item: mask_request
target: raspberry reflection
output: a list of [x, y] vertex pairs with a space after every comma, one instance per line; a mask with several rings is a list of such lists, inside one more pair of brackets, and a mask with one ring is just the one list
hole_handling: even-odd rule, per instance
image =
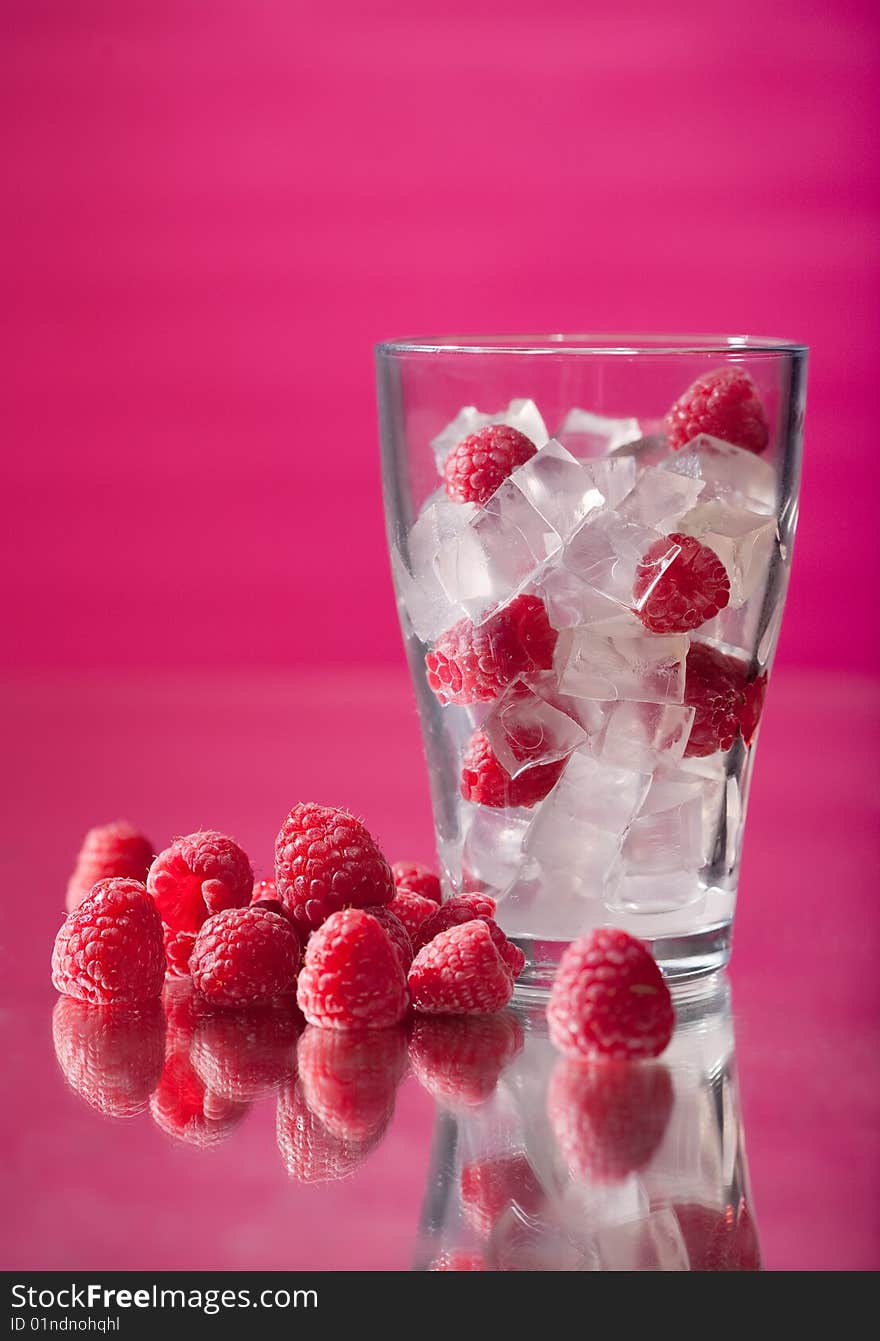
[[57, 1061], [70, 1087], [97, 1111], [109, 1117], [130, 1117], [145, 1110], [162, 1073], [165, 1044], [165, 1016], [158, 998], [141, 1005], [100, 1006], [63, 996], [57, 1000], [52, 1019], [53, 1039]]

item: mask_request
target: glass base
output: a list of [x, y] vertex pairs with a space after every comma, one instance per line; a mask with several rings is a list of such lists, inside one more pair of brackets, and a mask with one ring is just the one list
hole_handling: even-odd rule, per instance
[[[672, 986], [715, 973], [727, 965], [731, 954], [732, 922], [727, 920], [698, 931], [642, 938]], [[526, 955], [526, 965], [516, 984], [516, 998], [547, 995], [552, 985], [559, 962], [570, 941], [540, 939], [515, 935], [510, 937]]]

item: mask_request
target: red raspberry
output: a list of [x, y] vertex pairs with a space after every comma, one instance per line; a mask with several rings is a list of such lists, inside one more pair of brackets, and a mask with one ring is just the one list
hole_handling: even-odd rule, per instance
[[597, 1063], [559, 1059], [548, 1089], [548, 1114], [562, 1154], [572, 1175], [602, 1182], [617, 1182], [647, 1165], [662, 1141], [674, 1103], [673, 1085], [668, 1071], [664, 1065], [604, 1061]]
[[385, 1030], [341, 1031], [307, 1027], [299, 1043], [298, 1062], [303, 1094], [310, 1109], [332, 1135], [350, 1144], [376, 1143], [388, 1126], [393, 1114], [396, 1091], [406, 1069], [406, 1030], [400, 1025]]
[[481, 893], [472, 892], [459, 895], [447, 900], [427, 918], [422, 923], [413, 939], [414, 952], [417, 953], [438, 934], [450, 928], [478, 918], [494, 919], [496, 911], [496, 901], [489, 896]]
[[91, 1105], [106, 1116], [127, 1117], [143, 1111], [162, 1074], [165, 1042], [165, 1016], [158, 997], [137, 1006], [99, 1006], [62, 996], [57, 1002], [53, 1014], [53, 1037], [56, 1057], [69, 1086]]
[[189, 976], [189, 962], [195, 943], [196, 937], [194, 933], [183, 931], [175, 931], [163, 923], [164, 946], [167, 964], [166, 972], [173, 976], [182, 977]]
[[[660, 634], [686, 632], [696, 628], [713, 617], [729, 603], [730, 583], [725, 567], [713, 550], [692, 537], [674, 532], [653, 544], [644, 554], [637, 567], [633, 591], [634, 602], [647, 598], [636, 613], [648, 631]], [[673, 546], [679, 546], [679, 551], [665, 569], [662, 565]]]
[[738, 1209], [729, 1204], [721, 1210], [695, 1203], [677, 1205], [673, 1208], [686, 1246], [692, 1271], [720, 1271], [761, 1270], [760, 1251], [755, 1228], [744, 1200], [740, 1199]]
[[52, 980], [56, 990], [66, 995], [95, 1004], [130, 1003], [146, 1000], [161, 993], [166, 964], [161, 921], [143, 883], [131, 879], [114, 878], [97, 882], [89, 895], [66, 919], [56, 935], [52, 960]]
[[349, 1143], [333, 1135], [312, 1112], [304, 1098], [301, 1082], [290, 1081], [280, 1092], [277, 1109], [277, 1140], [280, 1154], [290, 1177], [305, 1184], [342, 1180], [354, 1173], [372, 1148], [370, 1142]]
[[504, 1069], [523, 1047], [523, 1029], [516, 1015], [507, 1010], [492, 1015], [464, 1017], [424, 1016], [416, 1019], [410, 1041], [410, 1059], [413, 1070], [422, 1085], [438, 1103], [454, 1109], [475, 1107], [486, 1101], [494, 1091]]
[[471, 1014], [490, 1013], [507, 1004], [513, 994], [513, 978], [494, 942], [488, 922], [478, 919], [444, 930], [418, 952], [407, 977], [415, 1010], [430, 1014]]
[[510, 1207], [516, 1206], [530, 1218], [540, 1211], [545, 1200], [544, 1190], [524, 1153], [515, 1153], [491, 1157], [466, 1165], [462, 1168], [460, 1181], [462, 1206], [466, 1220], [479, 1234], [488, 1235], [501, 1217]]
[[686, 663], [685, 704], [695, 707], [695, 716], [684, 754], [691, 757], [701, 757], [729, 749], [737, 736], [744, 707], [747, 669], [742, 661], [722, 654], [707, 644], [694, 642], [690, 646]]
[[678, 450], [700, 434], [707, 434], [757, 454], [763, 452], [770, 440], [767, 416], [753, 379], [744, 369], [730, 367], [713, 370], [696, 380], [673, 405], [664, 421], [668, 440], [673, 450]]
[[98, 881], [111, 878], [126, 878], [144, 882], [153, 858], [153, 845], [141, 832], [125, 821], [118, 821], [111, 824], [91, 829], [86, 835], [67, 889], [66, 905], [68, 911], [74, 911]]
[[387, 1028], [398, 1023], [406, 1014], [408, 1001], [405, 975], [400, 963], [399, 953], [377, 921], [362, 909], [351, 908], [331, 915], [309, 941], [297, 990], [297, 1001], [308, 1023], [334, 1029]]
[[253, 872], [246, 854], [233, 839], [214, 831], [201, 831], [177, 839], [153, 860], [147, 880], [147, 886], [165, 923], [173, 929], [197, 932], [207, 918], [219, 911], [248, 904], [253, 886]]
[[179, 1141], [202, 1148], [213, 1146], [228, 1138], [247, 1112], [248, 1105], [234, 1102], [213, 1094], [204, 1084], [194, 1069], [185, 1051], [174, 1051], [167, 1057], [161, 1079], [150, 1100], [150, 1110], [156, 1124], [168, 1135]]
[[363, 907], [390, 903], [395, 889], [389, 866], [378, 846], [362, 823], [345, 811], [312, 803], [302, 803], [293, 808], [281, 827], [275, 846], [276, 880], [279, 897], [291, 910], [305, 935], [317, 928], [332, 914], [346, 907]]
[[439, 637], [425, 659], [428, 683], [441, 703], [467, 704], [494, 700], [517, 678], [528, 678], [552, 667], [553, 656], [558, 634], [551, 626], [543, 603], [534, 595], [520, 595], [481, 625], [477, 626], [465, 617]]
[[391, 942], [397, 950], [402, 969], [406, 974], [412, 961], [413, 955], [412, 942], [408, 930], [397, 916], [393, 904], [384, 906], [372, 907], [365, 909], [382, 927]]
[[743, 692], [743, 701], [739, 723], [742, 736], [747, 747], [751, 746], [753, 740], [756, 733], [763, 709], [768, 683], [768, 672], [764, 672], [746, 686]]
[[562, 759], [545, 764], [538, 764], [526, 769], [513, 779], [498, 760], [488, 737], [482, 730], [477, 730], [470, 739], [463, 759], [460, 787], [461, 795], [470, 802], [495, 808], [516, 807], [531, 807], [548, 795], [562, 774], [567, 760]]
[[254, 881], [250, 902], [253, 903], [270, 901], [275, 902], [279, 901], [276, 883], [273, 879], [263, 879], [258, 881]]
[[400, 888], [389, 906], [390, 910], [406, 929], [413, 943], [423, 923], [437, 911], [437, 903], [405, 888]]
[[213, 1004], [231, 1006], [269, 1000], [293, 987], [300, 961], [300, 948], [296, 934], [287, 920], [275, 913], [255, 907], [228, 908], [208, 919], [198, 934], [190, 961], [190, 971], [195, 988]]
[[559, 965], [547, 1008], [551, 1040], [561, 1051], [575, 1058], [625, 1060], [659, 1056], [671, 1039], [675, 1019], [670, 992], [655, 961], [642, 943], [620, 929], [601, 928], [567, 946]]
[[394, 882], [398, 891], [403, 889], [439, 904], [442, 900], [442, 892], [439, 877], [427, 867], [418, 863], [397, 862], [392, 864], [391, 869]]
[[290, 1001], [237, 1009], [207, 1010], [197, 1022], [191, 1049], [191, 1058], [194, 1069], [209, 1091], [223, 1099], [247, 1102], [273, 1090], [296, 1072], [296, 1042], [302, 1027], [302, 1018]]
[[504, 424], [487, 425], [458, 443], [449, 453], [445, 461], [443, 471], [447, 495], [455, 502], [474, 502], [483, 506], [510, 474], [536, 454], [537, 449], [532, 441], [520, 431]]
[[462, 1250], [452, 1250], [441, 1253], [427, 1268], [431, 1271], [486, 1271], [490, 1269], [484, 1256], [478, 1252]]

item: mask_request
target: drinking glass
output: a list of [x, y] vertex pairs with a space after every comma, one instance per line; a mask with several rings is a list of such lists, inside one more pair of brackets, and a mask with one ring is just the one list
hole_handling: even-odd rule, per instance
[[715, 971], [729, 959], [748, 788], [761, 714], [782, 617], [797, 515], [807, 351], [801, 344], [752, 337], [574, 336], [402, 339], [377, 347], [378, 391], [387, 531], [397, 602], [421, 719], [442, 877], [448, 894], [480, 890], [496, 899], [498, 923], [527, 955], [521, 988], [546, 990], [567, 943], [600, 925], [619, 926], [646, 941], [667, 976], [679, 978]]

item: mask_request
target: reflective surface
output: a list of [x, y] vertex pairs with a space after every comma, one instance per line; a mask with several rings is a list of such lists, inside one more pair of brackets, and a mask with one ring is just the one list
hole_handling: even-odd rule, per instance
[[[423, 1022], [364, 1045], [304, 1029], [292, 1005], [243, 1014], [195, 1011], [185, 984], [174, 985], [162, 1007], [99, 1015], [54, 996], [47, 964], [76, 850], [88, 826], [126, 815], [159, 844], [202, 823], [226, 829], [246, 845], [260, 874], [268, 874], [273, 834], [290, 803], [304, 797], [343, 804], [362, 814], [393, 857], [431, 859], [431, 823], [414, 710], [404, 674], [373, 677], [338, 671], [310, 680], [295, 677], [7, 683], [3, 690], [4, 737], [9, 747], [2, 863], [5, 880], [3, 1049], [8, 1062], [3, 1120], [6, 1206], [2, 1256], [8, 1268], [392, 1268], [485, 1265], [509, 1269], [720, 1268], [777, 1268], [878, 1267], [880, 1182], [875, 1153], [880, 1101], [876, 1041], [878, 1013], [875, 782], [876, 696], [864, 682], [797, 677], [780, 670], [770, 692], [744, 863], [731, 984], [682, 1007], [674, 1044], [656, 1066], [621, 1075], [573, 1066], [554, 1056], [531, 1005], [480, 1023]], [[823, 742], [823, 796], [813, 793], [818, 729]]]

